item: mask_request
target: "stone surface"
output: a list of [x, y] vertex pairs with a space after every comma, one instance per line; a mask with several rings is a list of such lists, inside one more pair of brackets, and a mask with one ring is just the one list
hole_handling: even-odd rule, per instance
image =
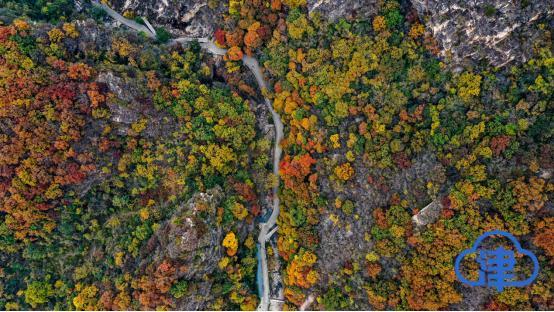
[[[544, 22], [552, 29], [554, 23], [554, 0], [517, 0], [513, 1], [499, 0], [474, 0], [470, 1], [450, 0], [412, 0], [411, 5], [417, 12], [429, 31], [438, 42], [441, 49], [442, 56], [451, 57], [454, 64], [460, 64], [467, 60], [474, 61], [488, 60], [492, 65], [500, 67], [513, 63], [527, 61], [533, 52], [533, 44], [539, 40], [541, 30], [537, 29], [537, 23]], [[347, 18], [367, 18], [376, 14], [379, 7], [377, 0], [307, 0], [309, 13], [317, 13], [329, 20], [334, 21], [342, 17]], [[404, 7], [411, 6], [407, 3]]]
[[486, 59], [495, 66], [503, 66], [512, 62], [526, 61], [531, 54], [539, 32], [536, 28], [536, 24], [543, 19], [547, 19], [547, 23], [552, 23], [554, 11], [554, 1], [550, 0], [517, 1], [495, 0], [475, 0], [471, 1], [449, 0], [413, 0], [412, 4], [424, 22], [427, 28], [438, 41], [444, 56], [451, 56], [455, 63], [461, 62], [465, 59], [479, 60]]
[[162, 26], [176, 35], [182, 36], [201, 37], [210, 36], [214, 31], [216, 26], [220, 23], [220, 19], [226, 8], [217, 1], [217, 7], [213, 9], [208, 5], [208, 0], [190, 0], [184, 1], [162, 0], [113, 0], [111, 3], [112, 8], [122, 14], [126, 11], [131, 11], [137, 16], [144, 16], [155, 26]]
[[204, 277], [214, 273], [224, 252], [221, 243], [223, 239], [223, 228], [217, 225], [217, 208], [221, 203], [224, 196], [222, 188], [218, 186], [205, 192], [197, 193], [187, 201], [179, 205], [169, 220], [163, 223], [150, 239], [141, 252], [141, 267], [145, 267], [153, 263], [156, 264], [162, 261], [170, 261], [180, 268], [176, 278], [182, 280], [195, 281], [189, 285], [188, 295], [176, 299], [175, 309], [181, 311], [185, 310], [194, 311], [209, 310], [210, 305], [215, 299], [212, 292], [213, 280]]
[[377, 0], [308, 0], [307, 3], [309, 12], [312, 13], [318, 12], [322, 17], [332, 21], [342, 17], [347, 18], [360, 18], [369, 17], [376, 14], [378, 6], [377, 4]]
[[186, 279], [199, 279], [205, 274], [211, 273], [217, 266], [217, 262], [221, 258], [222, 248], [219, 243], [223, 240], [221, 227], [213, 226], [216, 222], [216, 215], [217, 207], [224, 196], [220, 187], [216, 187], [204, 193], [197, 193], [188, 201], [179, 207], [170, 220], [165, 223], [155, 235], [159, 243], [157, 253], [163, 258], [167, 257], [185, 265], [188, 268], [182, 277]]

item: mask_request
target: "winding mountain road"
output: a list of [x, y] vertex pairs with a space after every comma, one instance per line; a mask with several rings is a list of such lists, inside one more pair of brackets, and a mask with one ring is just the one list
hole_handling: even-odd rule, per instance
[[[266, 243], [276, 231], [276, 222], [280, 212], [280, 202], [278, 194], [279, 182], [273, 188], [273, 206], [272, 213], [266, 222], [260, 224], [260, 232], [258, 237], [258, 241], [260, 246], [261, 266], [263, 285], [263, 293], [257, 310], [266, 311], [270, 308], [270, 290], [268, 269], [267, 260]], [[275, 128], [275, 137], [273, 161], [273, 172], [275, 176], [279, 177], [279, 163], [282, 152], [279, 142], [283, 139], [283, 124], [279, 116], [275, 111], [272, 103], [268, 98], [264, 98], [265, 103], [271, 113]], [[192, 38], [182, 37], [170, 41], [173, 43], [185, 43], [195, 41], [199, 42], [200, 46], [207, 51], [215, 55], [225, 55], [227, 50], [219, 47], [212, 41], [206, 38]], [[245, 55], [242, 58], [243, 63], [249, 68], [254, 75], [259, 87], [262, 92], [266, 89], [268, 84], [264, 78], [258, 62], [255, 58]]]
[[[274, 185], [272, 190], [273, 196], [273, 207], [272, 212], [267, 221], [259, 224], [260, 228], [258, 239], [260, 247], [260, 256], [261, 260], [258, 264], [261, 268], [263, 285], [262, 290], [263, 290], [258, 310], [267, 311], [270, 306], [270, 290], [266, 248], [266, 244], [276, 231], [276, 222], [280, 212], [280, 202], [278, 194], [279, 182]], [[282, 148], [279, 144], [283, 138], [283, 124], [279, 116], [274, 109], [270, 99], [264, 97], [264, 101], [271, 113], [275, 128], [275, 139], [273, 153], [273, 173], [278, 179], [279, 175], [279, 164], [282, 152]], [[145, 26], [125, 18], [115, 11], [106, 5], [93, 0], [93, 5], [103, 9], [110, 17], [127, 26], [138, 31], [144, 32], [150, 37], [155, 37], [155, 33], [153, 33]], [[171, 40], [168, 44], [185, 44], [190, 42], [197, 41], [203, 49], [215, 55], [221, 56], [226, 54], [227, 50], [219, 47], [212, 41], [207, 38], [195, 38], [182, 37]], [[250, 69], [254, 76], [261, 91], [267, 89], [268, 83], [264, 78], [261, 69], [257, 60], [250, 56], [244, 55], [242, 59], [243, 63]], [[283, 300], [283, 298], [278, 298], [278, 301]]]
[[128, 27], [133, 29], [137, 31], [145, 33], [149, 38], [155, 38], [156, 36], [155, 32], [153, 32], [146, 26], [140, 24], [132, 20], [127, 19], [122, 16], [118, 13], [105, 4], [97, 1], [98, 0], [92, 0], [92, 4], [101, 9], [105, 11], [109, 16]]

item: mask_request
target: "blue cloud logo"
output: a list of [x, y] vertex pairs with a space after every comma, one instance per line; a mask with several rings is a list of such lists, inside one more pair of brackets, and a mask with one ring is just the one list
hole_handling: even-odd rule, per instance
[[[493, 230], [485, 233], [478, 237], [471, 248], [465, 250], [456, 257], [455, 264], [455, 271], [456, 275], [461, 282], [471, 286], [482, 286], [493, 287], [502, 292], [505, 287], [525, 287], [535, 280], [539, 272], [539, 264], [535, 255], [530, 251], [522, 248], [518, 240], [511, 233], [497, 230]], [[514, 280], [514, 275], [513, 270], [517, 264], [514, 251], [506, 249], [501, 246], [493, 250], [485, 249], [478, 249], [484, 239], [495, 235], [500, 235], [509, 239], [513, 244], [517, 252], [529, 257], [533, 263], [533, 271], [530, 277], [524, 280]], [[479, 264], [479, 277], [477, 281], [468, 280], [463, 275], [460, 270], [461, 263], [466, 256], [475, 253], [477, 256], [476, 260]]]

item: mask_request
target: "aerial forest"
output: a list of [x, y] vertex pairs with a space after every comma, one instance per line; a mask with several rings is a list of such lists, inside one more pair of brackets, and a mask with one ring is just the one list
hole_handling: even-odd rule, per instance
[[[455, 63], [440, 52], [440, 46], [417, 15], [398, 0], [377, 0], [377, 14], [367, 18], [327, 20], [325, 16], [308, 11], [306, 0], [208, 0], [206, 5], [225, 12], [209, 37], [226, 54], [218, 57], [206, 52], [199, 42], [175, 43], [177, 34], [159, 25], [155, 38], [116, 23], [91, 1], [51, 0], [0, 0], [0, 310], [255, 310], [260, 303], [259, 280], [260, 225], [272, 212], [273, 188], [277, 186], [280, 208], [274, 241], [267, 244], [267, 262], [282, 277], [283, 310], [297, 310], [310, 299], [310, 310], [434, 310], [457, 309], [506, 310], [554, 309], [554, 181], [554, 49], [552, 24], [539, 22], [532, 58], [500, 67], [482, 62]], [[484, 291], [463, 286], [454, 275], [454, 258], [490, 229], [510, 232], [537, 256], [541, 268], [537, 279], [528, 287]], [[243, 58], [255, 57], [269, 86], [261, 89]], [[267, 99], [284, 124], [284, 139], [275, 143], [275, 122], [263, 101]], [[283, 148], [277, 176], [274, 172], [274, 143]], [[118, 13], [145, 26], [139, 14], [130, 10]], [[433, 216], [425, 218], [428, 206], [440, 207]], [[477, 307], [466, 302], [473, 296], [483, 299]], [[515, 273], [528, 276], [530, 268], [522, 265]]]

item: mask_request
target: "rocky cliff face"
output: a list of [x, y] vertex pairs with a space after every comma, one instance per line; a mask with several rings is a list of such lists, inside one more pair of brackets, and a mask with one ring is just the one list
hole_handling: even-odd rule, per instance
[[[533, 44], [541, 34], [538, 24], [544, 22], [551, 29], [554, 25], [554, 0], [475, 0], [470, 1], [450, 0], [412, 0], [411, 4], [439, 44], [443, 56], [450, 57], [455, 64], [462, 63], [467, 60], [478, 61], [485, 59], [495, 66], [504, 66], [513, 62], [521, 62], [527, 60], [533, 51]], [[370, 17], [376, 14], [379, 6], [378, 1], [374, 0], [307, 0], [309, 13], [317, 12], [327, 19], [332, 21], [342, 17], [349, 18], [359, 18]]]
[[217, 207], [222, 199], [223, 195], [221, 188], [217, 187], [202, 193], [197, 193], [188, 201], [179, 207], [169, 221], [162, 225], [149, 242], [145, 255], [149, 255], [145, 263], [157, 262], [163, 259], [170, 259], [186, 267], [185, 271], [181, 272], [179, 277], [189, 279], [199, 279], [205, 274], [209, 274], [217, 267], [217, 263], [221, 256], [222, 228], [215, 226], [214, 228]]
[[131, 11], [138, 16], [144, 16], [154, 25], [166, 27], [170, 31], [179, 35], [195, 37], [204, 37], [212, 35], [225, 9], [218, 1], [214, 1], [215, 5], [211, 5], [208, 0], [189, 0], [185, 1], [165, 0], [112, 0], [111, 5], [113, 9], [119, 12]]
[[442, 49], [442, 54], [451, 56], [454, 62], [460, 62], [468, 58], [474, 60], [486, 59], [495, 66], [503, 66], [514, 61], [525, 61], [532, 52], [534, 43], [540, 32], [537, 28], [537, 24], [546, 19], [546, 23], [553, 23], [554, 1], [550, 0], [510, 0], [474, 0], [470, 1], [450, 0], [413, 0], [412, 3], [428, 29], [438, 41]]
[[378, 9], [377, 0], [308, 0], [307, 3], [309, 12], [314, 13], [316, 12], [327, 19], [333, 21], [341, 17], [348, 18], [362, 18], [371, 16], [376, 14]]
[[[554, 0], [474, 0], [470, 1], [450, 0], [412, 0], [411, 4], [424, 22], [427, 28], [438, 41], [443, 56], [450, 57], [454, 63], [461, 63], [467, 60], [479, 61], [485, 59], [495, 66], [504, 66], [513, 62], [526, 61], [533, 52], [533, 44], [541, 34], [537, 24], [544, 22], [548, 24], [547, 28], [554, 28]], [[181, 36], [203, 37], [210, 36], [221, 23], [221, 18], [226, 8], [222, 1], [198, 0], [178, 1], [172, 0], [111, 0], [111, 6], [118, 12], [131, 11], [137, 15], [147, 17], [154, 25], [163, 26], [175, 34]], [[306, 0], [309, 13], [318, 13], [326, 19], [334, 21], [342, 17], [349, 19], [354, 18], [365, 18], [373, 16], [378, 12], [379, 4], [377, 0]]]

